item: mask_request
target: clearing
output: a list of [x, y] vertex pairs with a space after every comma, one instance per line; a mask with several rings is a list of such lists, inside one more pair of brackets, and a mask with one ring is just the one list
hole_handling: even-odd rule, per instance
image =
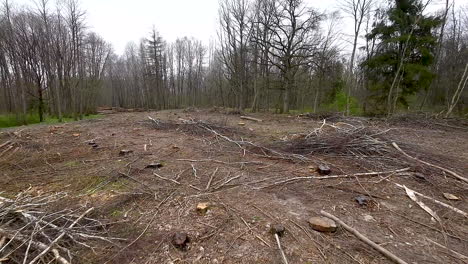
[[[289, 263], [393, 263], [389, 259], [341, 227], [335, 233], [324, 233], [313, 230], [307, 222], [312, 217], [321, 216], [322, 210], [333, 215], [408, 263], [467, 263], [468, 241], [468, 183], [455, 177], [467, 178], [468, 166], [468, 122], [459, 120], [433, 120], [418, 116], [383, 119], [344, 117], [337, 114], [293, 116], [264, 114], [251, 114], [263, 122], [241, 119], [239, 113], [217, 109], [205, 110], [190, 109], [158, 112], [110, 112], [101, 118], [58, 125], [38, 125], [0, 130], [0, 212], [0, 263], [27, 263], [44, 251], [40, 261], [49, 261], [56, 258], [59, 263], [97, 263], [284, 263], [270, 226], [282, 224], [286, 230], [279, 242]], [[190, 241], [184, 249], [176, 248], [173, 242], [176, 232], [180, 238], [187, 234]], [[406, 156], [395, 148], [393, 141], [408, 155], [442, 168], [433, 167]], [[321, 175], [316, 170], [321, 164], [330, 167], [331, 175]], [[207, 213], [196, 210], [199, 203], [208, 203]]]

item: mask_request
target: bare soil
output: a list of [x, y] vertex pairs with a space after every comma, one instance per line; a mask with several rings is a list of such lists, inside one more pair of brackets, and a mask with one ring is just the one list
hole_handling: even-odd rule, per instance
[[[362, 126], [378, 133], [379, 144], [369, 150], [366, 144], [355, 153], [346, 147], [336, 150], [341, 141], [333, 143], [334, 138], [327, 138], [327, 144], [334, 144], [335, 148], [322, 151], [304, 148], [305, 135], [323, 134], [332, 133], [333, 127], [316, 130], [323, 125], [323, 116], [307, 116], [251, 114], [264, 122], [241, 120], [239, 115], [220, 110], [198, 110], [192, 109], [154, 112], [111, 113], [102, 118], [52, 126], [36, 125], [0, 131], [0, 146], [10, 140], [14, 147], [0, 156], [0, 195], [11, 198], [23, 191], [40, 194], [64, 191], [69, 195], [60, 206], [70, 208], [83, 206], [96, 208], [92, 216], [109, 223], [109, 236], [127, 239], [113, 243], [94, 242], [94, 251], [73, 244], [73, 263], [282, 263], [281, 255], [270, 229], [271, 224], [282, 224], [287, 229], [280, 241], [289, 263], [391, 263], [388, 259], [342, 228], [334, 233], [321, 233], [311, 229], [306, 221], [323, 210], [336, 216], [375, 242], [409, 263], [468, 263], [460, 254], [468, 255], [468, 219], [459, 214], [428, 199], [419, 198], [441, 218], [440, 224], [407, 196], [404, 189], [397, 187], [397, 183], [468, 213], [468, 185], [444, 172], [407, 158], [390, 146], [393, 141], [410, 155], [453, 171], [464, 177], [468, 177], [468, 126], [464, 123], [451, 123], [426, 119], [397, 119], [391, 120], [327, 116], [327, 123], [335, 127]], [[321, 164], [330, 166], [333, 175], [386, 171], [409, 168], [406, 173], [384, 174], [371, 176], [286, 180], [298, 177], [319, 176], [315, 169]], [[186, 232], [191, 240], [183, 251], [170, 243], [175, 232]], [[206, 215], [196, 212], [197, 203], [210, 202], [210, 207]], [[355, 199], [364, 195], [371, 201], [366, 205], [359, 205]], [[459, 201], [447, 200], [442, 193], [448, 193], [460, 197]], [[162, 163], [161, 169], [145, 168], [152, 163]], [[195, 125], [191, 120], [202, 120], [209, 127]], [[234, 142], [253, 142], [248, 148]], [[148, 116], [159, 119], [160, 126], [149, 120]], [[126, 155], [120, 155], [121, 149], [134, 151]]]

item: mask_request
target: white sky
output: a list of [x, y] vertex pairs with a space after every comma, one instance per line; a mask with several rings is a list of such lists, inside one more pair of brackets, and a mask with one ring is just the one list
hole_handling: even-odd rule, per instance
[[[80, 0], [80, 7], [86, 11], [86, 21], [89, 28], [100, 35], [107, 41], [113, 44], [116, 54], [122, 54], [126, 45], [130, 40], [138, 43], [141, 38], [149, 36], [149, 33], [154, 25], [166, 41], [173, 41], [178, 37], [189, 36], [202, 40], [205, 44], [209, 43], [210, 39], [216, 39], [218, 4], [218, 0]], [[331, 11], [336, 9], [340, 0], [304, 0], [308, 5], [323, 10]], [[32, 4], [34, 0], [9, 0], [16, 5]], [[432, 0], [437, 3], [432, 9], [443, 7], [443, 0]], [[464, 5], [468, 4], [468, 0], [455, 0], [457, 5]], [[342, 22], [345, 31], [350, 30], [350, 23]], [[55, 0], [50, 0], [50, 7], [54, 8], [55, 4]]]

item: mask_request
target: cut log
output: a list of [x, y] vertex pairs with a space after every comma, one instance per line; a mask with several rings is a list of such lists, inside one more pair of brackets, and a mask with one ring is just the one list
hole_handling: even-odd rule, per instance
[[253, 121], [258, 122], [263, 122], [263, 120], [247, 116], [240, 116], [241, 119]]

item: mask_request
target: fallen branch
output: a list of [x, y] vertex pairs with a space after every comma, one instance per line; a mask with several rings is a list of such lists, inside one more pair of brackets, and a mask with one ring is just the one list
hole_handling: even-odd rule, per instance
[[[19, 235], [7, 235], [7, 239], [8, 238], [12, 240], [16, 240], [20, 241], [24, 244], [29, 244], [33, 246], [38, 249], [44, 250], [48, 249], [48, 246], [42, 242], [34, 241], [29, 238], [24, 237]], [[61, 256], [58, 250], [57, 249], [54, 249], [50, 250], [54, 256], [56, 261], [61, 264], [70, 264], [70, 262]], [[9, 260], [8, 259], [8, 257], [3, 257], [0, 261], [0, 262]], [[32, 263], [31, 261], [30, 264]]]
[[153, 175], [161, 179], [172, 182], [178, 185], [181, 185], [181, 183], [175, 180], [161, 176], [158, 174], [154, 172]]
[[458, 179], [465, 182], [466, 183], [468, 183], [468, 179], [463, 177], [452, 171], [448, 169], [430, 163], [425, 161], [423, 161], [415, 157], [413, 157], [409, 155], [405, 152], [394, 142], [391, 144], [399, 151], [404, 155], [409, 158], [417, 161], [424, 164], [432, 167], [437, 168], [452, 175], [453, 176]]
[[209, 190], [210, 186], [211, 188], [211, 184], [213, 180], [213, 179], [217, 172], [219, 168], [218, 166], [213, 173], [212, 173], [210, 178], [205, 189], [205, 190]]
[[262, 165], [265, 163], [257, 161], [245, 162], [228, 162], [212, 159], [192, 160], [194, 159], [176, 159], [177, 161], [194, 162], [211, 162], [223, 164], [228, 165], [235, 165], [239, 164], [243, 165], [250, 164]]
[[[416, 197], [416, 195], [413, 190], [410, 189], [405, 186], [404, 186], [406, 193], [410, 199], [414, 201], [417, 204], [425, 211], [433, 217], [440, 225], [442, 230], [444, 230], [444, 226], [441, 219], [440, 218], [435, 212]], [[444, 231], [443, 233], [445, 240], [446, 238], [446, 236]]]
[[148, 119], [155, 123], [158, 127], [159, 126], [161, 122], [160, 121], [149, 116], [148, 115]]
[[237, 176], [236, 176], [229, 179], [224, 182], [215, 188], [215, 190], [217, 190], [224, 186], [232, 181], [241, 177], [242, 176], [244, 175], [242, 174]]
[[12, 149], [13, 149], [13, 147], [15, 146], [11, 145], [9, 146], [5, 149], [5, 150], [0, 153], [0, 157], [1, 157], [5, 154]]
[[319, 180], [327, 179], [342, 178], [354, 177], [363, 176], [377, 176], [383, 174], [391, 174], [404, 172], [409, 170], [411, 168], [404, 168], [402, 169], [389, 171], [379, 172], [358, 173], [354, 174], [330, 175], [332, 176], [318, 176], [298, 177], [292, 178], [276, 182], [272, 184], [262, 187], [258, 189], [262, 189], [277, 185], [288, 183], [293, 181], [302, 180], [318, 179]]
[[[63, 230], [58, 237], [50, 243], [50, 245], [46, 248], [29, 263], [30, 264], [32, 264], [36, 262], [40, 259], [52, 249], [59, 240], [63, 238], [66, 234], [65, 230], [64, 232]], [[89, 208], [89, 209], [79, 216], [68, 228], [69, 229], [73, 228], [76, 224], [90, 212], [95, 209], [93, 208]], [[61, 259], [61, 257], [57, 254], [54, 252], [53, 252], [56, 259]], [[61, 262], [64, 263], [66, 262]]]
[[436, 242], [428, 238], [426, 238], [427, 240], [435, 245], [445, 249], [452, 253], [459, 258], [464, 260], [468, 260], [468, 257], [451, 249], [447, 248], [447, 247]]
[[64, 252], [71, 259], [71, 254], [68, 247], [75, 245], [92, 249], [94, 248], [86, 244], [87, 241], [100, 239], [111, 243], [115, 238], [100, 236], [105, 232], [104, 224], [99, 221], [86, 217], [86, 216], [93, 208], [86, 210], [82, 215], [76, 215], [77, 210], [66, 209], [50, 212], [51, 205], [58, 202], [66, 196], [66, 193], [58, 193], [50, 195], [44, 195], [32, 196], [28, 190], [18, 194], [15, 198], [11, 199], [0, 197], [0, 216], [2, 224], [0, 228], [0, 252], [4, 253], [1, 257], [1, 262], [7, 259], [15, 260], [22, 259], [22, 263], [47, 263], [52, 259], [61, 264], [68, 264], [71, 262], [60, 255]]
[[[432, 201], [435, 203], [445, 207], [451, 210], [468, 218], [468, 213], [465, 212], [455, 207], [442, 202], [418, 192], [411, 190], [415, 194]], [[401, 188], [406, 190], [408, 188], [405, 186], [397, 183], [393, 183], [397, 186]]]
[[360, 232], [353, 228], [349, 226], [340, 219], [333, 215], [322, 210], [321, 214], [335, 221], [345, 229], [354, 235], [359, 239], [367, 244], [376, 250], [380, 252], [380, 253], [394, 262], [400, 264], [408, 264], [407, 262], [401, 259], [389, 251], [372, 241], [368, 238], [361, 234]]
[[9, 145], [11, 142], [12, 141], [8, 141], [0, 145], [0, 149], [4, 147], [5, 146]]
[[281, 245], [279, 237], [279, 235], [275, 233], [274, 235], [279, 249], [282, 256], [282, 257], [284, 264], [288, 264], [288, 261], [282, 248]]
[[253, 121], [258, 122], [263, 122], [263, 120], [247, 116], [240, 116], [241, 119]]

